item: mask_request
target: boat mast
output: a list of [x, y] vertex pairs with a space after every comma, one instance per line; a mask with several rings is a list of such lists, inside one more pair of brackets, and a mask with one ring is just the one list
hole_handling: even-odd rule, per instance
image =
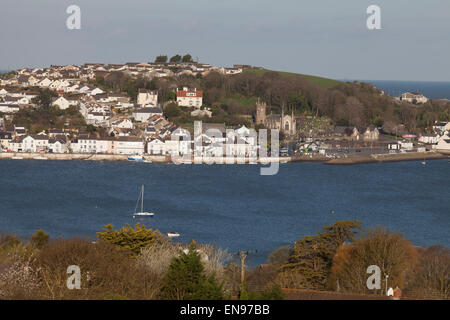
[[143, 212], [143, 205], [144, 191], [144, 185], [142, 185], [141, 198], [141, 212]]

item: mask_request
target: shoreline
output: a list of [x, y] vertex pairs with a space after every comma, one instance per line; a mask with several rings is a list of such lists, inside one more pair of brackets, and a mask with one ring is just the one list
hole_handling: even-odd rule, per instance
[[[254, 159], [252, 164], [267, 164], [278, 161], [283, 164], [287, 162], [320, 162], [327, 165], [349, 165], [390, 162], [416, 161], [431, 160], [450, 159], [450, 155], [447, 155], [436, 152], [416, 152], [412, 153], [384, 154], [365, 156], [355, 156], [346, 158], [330, 159], [322, 155], [310, 156], [301, 156], [291, 157]], [[89, 161], [128, 161], [129, 155], [97, 154], [39, 153], [27, 153], [13, 152], [9, 153], [3, 152], [0, 155], [0, 160], [4, 159], [15, 160], [43, 160], [80, 161], [82, 160]], [[144, 155], [145, 160], [157, 163], [172, 163], [171, 156]], [[253, 159], [245, 158], [225, 158], [215, 164], [248, 164]], [[214, 161], [218, 159], [203, 157], [201, 162], [205, 164], [209, 161]], [[184, 163], [189, 164], [196, 163], [192, 160]]]
[[382, 163], [399, 162], [414, 161], [437, 160], [448, 159], [450, 156], [435, 152], [412, 152], [410, 153], [388, 154], [383, 154], [367, 156], [354, 157], [335, 159], [330, 160], [323, 163], [329, 165], [352, 165], [359, 164]]

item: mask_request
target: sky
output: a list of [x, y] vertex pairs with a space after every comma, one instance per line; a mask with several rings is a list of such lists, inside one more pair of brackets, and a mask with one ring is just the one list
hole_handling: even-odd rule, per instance
[[[249, 64], [270, 69], [322, 76], [337, 79], [435, 81], [450, 81], [450, 1], [446, 0], [306, 0], [189, 0], [130, 0], [124, 1], [98, 0], [0, 0], [0, 70], [10, 70], [25, 67], [44, 67], [52, 65], [81, 64], [87, 62], [116, 63], [153, 61], [158, 54], [172, 55], [189, 53], [200, 61], [218, 66], [231, 66], [235, 64]], [[378, 5], [381, 10], [381, 30], [368, 30], [366, 23], [369, 16], [366, 11], [370, 5]], [[70, 14], [65, 12], [69, 5], [78, 5], [81, 11], [81, 29], [70, 30], [65, 26]]]

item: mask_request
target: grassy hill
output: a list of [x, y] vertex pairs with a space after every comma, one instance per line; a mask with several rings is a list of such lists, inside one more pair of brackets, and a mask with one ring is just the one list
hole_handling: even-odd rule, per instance
[[279, 71], [264, 69], [252, 69], [248, 68], [243, 70], [245, 71], [243, 72], [254, 72], [259, 74], [263, 74], [267, 72], [276, 72], [282, 75], [287, 76], [301, 76], [309, 80], [322, 86], [327, 88], [342, 83], [342, 82], [332, 79], [315, 76], [288, 72]]

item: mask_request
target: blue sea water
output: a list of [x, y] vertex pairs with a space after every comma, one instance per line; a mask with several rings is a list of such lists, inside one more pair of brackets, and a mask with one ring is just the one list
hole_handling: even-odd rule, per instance
[[389, 96], [399, 97], [402, 93], [409, 92], [420, 92], [429, 98], [436, 99], [450, 99], [450, 82], [436, 82], [414, 81], [398, 81], [376, 80], [364, 80], [364, 82], [370, 83], [386, 92]]
[[295, 240], [318, 231], [337, 220], [354, 219], [362, 221], [365, 228], [379, 226], [402, 232], [416, 245], [426, 246], [434, 244], [450, 245], [450, 163], [446, 160], [428, 161], [425, 167], [419, 162], [371, 164], [348, 166], [329, 166], [318, 163], [294, 163], [282, 164], [278, 174], [273, 176], [260, 176], [259, 165], [181, 165], [152, 163], [15, 160], [1, 160], [0, 165], [0, 231], [13, 233], [27, 238], [41, 227], [53, 237], [68, 237], [79, 236], [95, 238], [95, 234], [106, 224], [112, 223], [116, 228], [137, 222], [132, 218], [141, 185], [145, 185], [145, 209], [156, 213], [146, 224], [164, 233], [175, 231], [181, 233], [179, 241], [187, 242], [193, 239], [203, 243], [213, 243], [232, 252], [240, 250], [258, 250], [247, 260], [251, 266], [265, 262], [268, 254], [280, 246], [293, 244]]

